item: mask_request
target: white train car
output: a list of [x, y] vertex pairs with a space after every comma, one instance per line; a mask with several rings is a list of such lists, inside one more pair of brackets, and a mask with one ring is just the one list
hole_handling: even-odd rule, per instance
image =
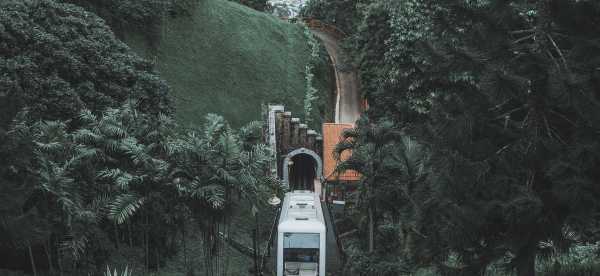
[[318, 195], [310, 191], [294, 191], [286, 194], [283, 203], [278, 227], [277, 244], [277, 276], [325, 276], [326, 260], [326, 226], [321, 205]]

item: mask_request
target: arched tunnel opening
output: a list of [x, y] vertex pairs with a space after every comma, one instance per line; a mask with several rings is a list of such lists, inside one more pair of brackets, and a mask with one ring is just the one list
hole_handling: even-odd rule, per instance
[[289, 168], [289, 185], [292, 190], [306, 190], [315, 191], [315, 181], [316, 177], [317, 163], [315, 159], [308, 154], [302, 154], [293, 155], [288, 164]]

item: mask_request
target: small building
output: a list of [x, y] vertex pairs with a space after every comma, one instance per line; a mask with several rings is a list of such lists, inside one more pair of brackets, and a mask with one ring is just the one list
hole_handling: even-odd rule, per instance
[[[327, 183], [327, 196], [329, 200], [334, 200], [338, 201], [344, 199], [344, 195], [347, 188], [361, 179], [361, 175], [355, 171], [336, 172], [336, 168], [339, 162], [335, 157], [334, 152], [337, 144], [343, 140], [343, 134], [345, 130], [354, 128], [354, 124], [336, 123], [324, 123], [322, 131], [323, 135], [323, 173]], [[346, 160], [351, 155], [351, 151], [346, 151], [341, 154], [340, 160]]]

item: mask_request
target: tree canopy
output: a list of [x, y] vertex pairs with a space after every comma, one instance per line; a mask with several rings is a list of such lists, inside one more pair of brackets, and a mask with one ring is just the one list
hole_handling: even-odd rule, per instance
[[68, 119], [74, 117], [83, 109], [99, 112], [110, 107], [118, 107], [127, 99], [132, 98], [139, 102], [140, 110], [156, 113], [160, 112], [169, 113], [168, 86], [154, 71], [151, 63], [135, 55], [127, 45], [116, 39], [113, 33], [101, 18], [76, 6], [53, 1], [3, 1], [0, 11], [0, 54], [2, 75], [0, 93], [0, 127], [5, 128], [19, 110], [25, 106], [34, 118], [47, 119]]
[[[598, 174], [594, 168], [599, 164], [600, 108], [598, 23], [600, 5], [593, 1], [335, 1], [314, 1], [305, 13], [323, 16], [323, 20], [336, 23], [338, 18], [346, 18], [342, 26], [351, 28], [348, 43], [361, 70], [362, 88], [371, 108], [367, 113], [371, 123], [358, 125], [358, 133], [387, 125], [427, 148], [428, 156], [421, 161], [425, 164], [426, 180], [418, 182], [419, 193], [401, 193], [395, 199], [415, 203], [402, 210], [403, 223], [394, 222], [394, 208], [379, 208], [378, 219], [381, 238], [386, 226], [399, 225], [411, 238], [404, 244], [410, 248], [404, 259], [416, 264], [437, 266], [441, 270], [453, 269], [473, 273], [481, 273], [493, 263], [504, 260], [521, 275], [533, 275], [536, 256], [548, 256], [548, 250], [563, 251], [576, 242], [596, 241], [599, 207]], [[381, 182], [397, 183], [398, 175], [384, 180], [364, 169], [365, 183], [376, 181], [383, 190], [374, 201], [386, 198], [394, 188]], [[366, 137], [353, 142], [360, 152], [378, 139]], [[448, 267], [448, 259], [458, 257], [458, 265]], [[388, 149], [389, 159], [397, 152]], [[334, 10], [319, 10], [332, 5]], [[394, 146], [401, 153], [403, 145]], [[370, 154], [379, 154], [374, 147]], [[542, 241], [553, 246], [541, 246]]]

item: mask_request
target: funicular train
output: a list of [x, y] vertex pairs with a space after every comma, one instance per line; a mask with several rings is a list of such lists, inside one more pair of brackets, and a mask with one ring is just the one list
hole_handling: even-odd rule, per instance
[[313, 192], [309, 191], [293, 191], [286, 194], [283, 203], [278, 226], [277, 245], [277, 258], [276, 262], [277, 276], [312, 276], [325, 275], [326, 261], [326, 226], [320, 201], [319, 196]]

